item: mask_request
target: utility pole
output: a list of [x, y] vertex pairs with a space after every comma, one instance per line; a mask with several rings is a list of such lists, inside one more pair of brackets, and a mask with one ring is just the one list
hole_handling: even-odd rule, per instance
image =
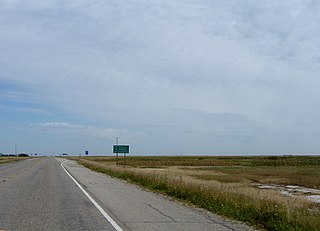
[[15, 156], [18, 157], [17, 152], [17, 144], [15, 142]]
[[[117, 147], [116, 156], [116, 165], [118, 165], [118, 147]], [[117, 145], [118, 146], [120, 137], [115, 137], [116, 141], [116, 147]]]

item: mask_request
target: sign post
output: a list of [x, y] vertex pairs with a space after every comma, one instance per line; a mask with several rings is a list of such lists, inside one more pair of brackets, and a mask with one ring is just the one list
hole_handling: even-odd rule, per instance
[[119, 153], [123, 153], [124, 155], [124, 168], [126, 164], [126, 154], [129, 153], [129, 145], [117, 145], [119, 144], [113, 146], [113, 153], [116, 153], [116, 163], [118, 166], [118, 155]]
[[[119, 141], [120, 137], [116, 137], [115, 140], [116, 138], [116, 145], [118, 146]], [[118, 165], [118, 152], [116, 152], [116, 165]], [[113, 152], [115, 153], [114, 150]]]

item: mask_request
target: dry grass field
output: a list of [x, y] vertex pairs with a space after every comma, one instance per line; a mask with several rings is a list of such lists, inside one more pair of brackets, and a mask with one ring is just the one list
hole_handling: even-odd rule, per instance
[[320, 156], [283, 156], [253, 157], [207, 157], [127, 157], [125, 169], [123, 165], [123, 159], [119, 158], [117, 166], [114, 157], [88, 157], [77, 159], [80, 163], [94, 170], [127, 180], [153, 190], [160, 192], [221, 215], [246, 222], [261, 229], [272, 230], [320, 230], [320, 204], [305, 199], [311, 192], [296, 194], [285, 195], [278, 190], [262, 189], [256, 185], [281, 185], [302, 186], [315, 189], [320, 189]]
[[4, 164], [17, 161], [22, 160], [27, 158], [25, 157], [18, 157], [0, 156], [0, 165], [3, 164]]

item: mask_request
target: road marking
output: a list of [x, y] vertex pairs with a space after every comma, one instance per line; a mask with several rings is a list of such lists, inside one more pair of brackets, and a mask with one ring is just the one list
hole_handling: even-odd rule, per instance
[[66, 162], [70, 160], [65, 160], [65, 161], [61, 163], [61, 166], [68, 175], [76, 184], [81, 190], [95, 206], [100, 212], [114, 228], [118, 231], [123, 231], [123, 229], [110, 217], [96, 201], [90, 196], [76, 180], [71, 175], [66, 169], [63, 165]]

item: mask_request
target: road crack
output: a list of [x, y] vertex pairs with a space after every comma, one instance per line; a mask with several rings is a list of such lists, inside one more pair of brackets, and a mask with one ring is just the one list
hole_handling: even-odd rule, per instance
[[162, 215], [166, 217], [175, 222], [177, 221], [172, 217], [166, 214], [160, 210], [156, 208], [150, 204], [147, 203], [148, 206]]

